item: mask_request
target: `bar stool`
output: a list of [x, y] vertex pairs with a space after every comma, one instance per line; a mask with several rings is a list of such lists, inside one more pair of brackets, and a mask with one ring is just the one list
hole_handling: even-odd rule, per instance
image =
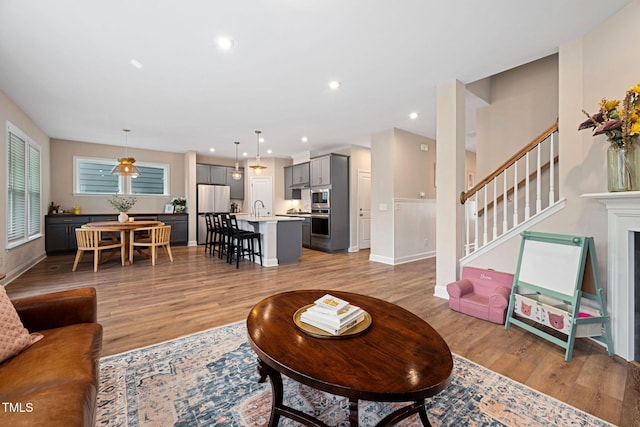
[[[227, 224], [228, 236], [228, 243], [227, 262], [232, 263], [234, 254], [236, 259], [236, 268], [239, 268], [239, 262], [241, 257], [248, 256], [252, 262], [255, 262], [255, 255], [259, 256], [261, 267], [263, 264], [261, 242], [261, 234], [258, 232], [247, 230], [240, 230], [237, 224], [237, 219], [235, 215], [229, 215], [224, 218]], [[256, 240], [257, 242], [258, 249], [256, 252], [255, 245]]]
[[209, 254], [212, 254], [213, 247], [214, 229], [212, 222], [213, 215], [210, 213], [205, 213], [206, 236], [205, 239], [205, 252], [209, 249]]
[[219, 258], [222, 258], [226, 243], [225, 230], [222, 224], [222, 214], [214, 213], [211, 215], [213, 224], [212, 229], [212, 237], [210, 249], [210, 254], [215, 255], [217, 249]]

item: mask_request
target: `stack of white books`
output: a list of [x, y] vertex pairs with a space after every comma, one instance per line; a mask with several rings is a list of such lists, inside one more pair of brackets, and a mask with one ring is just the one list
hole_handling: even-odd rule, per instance
[[320, 329], [333, 335], [339, 335], [363, 321], [366, 313], [360, 308], [332, 295], [327, 294], [313, 303], [313, 305], [305, 310], [300, 316], [300, 320], [305, 323]]

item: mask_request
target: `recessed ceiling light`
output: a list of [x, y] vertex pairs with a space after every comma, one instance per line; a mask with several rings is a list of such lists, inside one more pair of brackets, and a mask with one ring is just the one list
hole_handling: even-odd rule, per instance
[[270, 149], [268, 149], [267, 152], [268, 154], [272, 154], [272, 150]]
[[260, 143], [264, 143], [264, 141], [265, 141], [263, 137], [259, 137], [259, 141]]
[[301, 139], [302, 142], [307, 142], [308, 140], [309, 139], [305, 136], [304, 135]]
[[419, 116], [417, 112], [412, 112], [409, 114], [409, 118], [413, 120], [416, 120]]
[[328, 83], [329, 87], [332, 90], [337, 90], [341, 85], [341, 83], [335, 80]]
[[234, 45], [234, 41], [231, 39], [227, 37], [219, 37], [217, 41], [218, 46], [222, 49], [226, 50], [231, 49]]
[[132, 66], [138, 69], [140, 69], [142, 68], [142, 64], [138, 61], [135, 59], [131, 59], [130, 62]]
[[210, 148], [209, 151], [211, 152], [215, 152], [215, 148]]
[[247, 152], [243, 152], [242, 154], [244, 157], [248, 156], [248, 153]]

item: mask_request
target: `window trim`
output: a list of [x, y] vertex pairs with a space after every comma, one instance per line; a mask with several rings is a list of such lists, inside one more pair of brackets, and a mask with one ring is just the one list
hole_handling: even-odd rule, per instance
[[[43, 232], [42, 183], [42, 147], [18, 127], [7, 121], [6, 124], [6, 152], [5, 161], [7, 189], [6, 196], [6, 222], [7, 220], [6, 247], [7, 250], [15, 248], [40, 238], [43, 236]], [[10, 178], [9, 175], [9, 162], [10, 132], [25, 141], [24, 147], [25, 165], [24, 164], [25, 180], [25, 204], [24, 233], [20, 239], [9, 240], [8, 223], [10, 216], [8, 195]], [[31, 198], [29, 170], [30, 172], [30, 150], [33, 148], [38, 154], [38, 164], [39, 174], [38, 184], [39, 192], [38, 201], [40, 213], [39, 214], [39, 230], [30, 236], [29, 232], [30, 228], [31, 206], [30, 200]]]

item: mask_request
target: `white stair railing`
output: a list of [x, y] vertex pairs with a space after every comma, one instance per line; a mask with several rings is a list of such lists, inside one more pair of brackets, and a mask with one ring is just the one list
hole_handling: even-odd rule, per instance
[[[465, 210], [465, 256], [470, 254], [558, 202], [555, 197], [557, 180], [555, 175], [557, 170], [555, 163], [558, 159], [557, 155], [558, 127], [556, 122], [476, 185], [459, 196], [462, 204], [468, 203]], [[531, 201], [535, 202], [533, 215]]]

